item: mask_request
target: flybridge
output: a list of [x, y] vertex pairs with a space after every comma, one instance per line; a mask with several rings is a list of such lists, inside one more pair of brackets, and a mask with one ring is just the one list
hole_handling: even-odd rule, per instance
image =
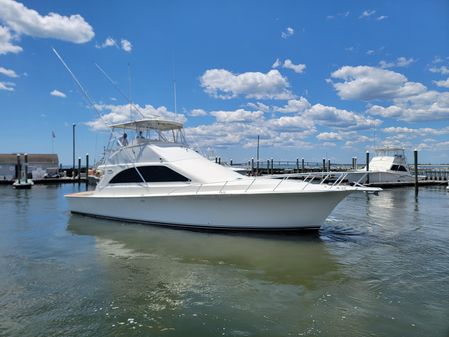
[[138, 130], [157, 130], [162, 131], [179, 130], [183, 128], [183, 124], [178, 122], [167, 120], [156, 118], [149, 119], [143, 119], [121, 123], [117, 124], [109, 125], [110, 128], [116, 129], [133, 130], [133, 131]]

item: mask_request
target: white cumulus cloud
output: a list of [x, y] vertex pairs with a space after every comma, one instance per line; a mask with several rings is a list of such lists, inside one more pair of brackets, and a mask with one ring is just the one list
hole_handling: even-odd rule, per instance
[[4, 54], [13, 53], [15, 54], [20, 52], [23, 50], [20, 46], [13, 44], [14, 38], [10, 31], [7, 27], [3, 26], [0, 25], [0, 55]]
[[189, 114], [190, 116], [195, 117], [199, 117], [208, 115], [206, 111], [202, 109], [192, 109]]
[[14, 91], [15, 84], [11, 82], [1, 82], [0, 80], [0, 90], [9, 91]]
[[393, 62], [389, 62], [382, 60], [379, 62], [379, 66], [384, 69], [388, 68], [397, 67], [406, 67], [415, 62], [417, 61], [413, 58], [399, 57]]
[[261, 111], [249, 111], [242, 109], [238, 109], [234, 111], [214, 111], [210, 112], [210, 115], [214, 116], [218, 122], [238, 122], [251, 121], [259, 119], [265, 114]]
[[367, 66], [344, 66], [330, 74], [333, 79], [343, 80], [343, 82], [333, 82], [332, 84], [341, 98], [347, 100], [360, 100], [364, 101], [390, 99], [401, 97], [413, 96], [422, 93], [426, 91], [426, 87], [420, 83], [415, 82], [411, 82], [402, 74], [388, 70]]
[[107, 37], [104, 42], [95, 46], [97, 48], [101, 48], [114, 47], [112, 46], [118, 47], [115, 39], [111, 37]]
[[433, 73], [439, 73], [445, 75], [449, 74], [449, 67], [445, 66], [441, 66], [439, 67], [432, 67], [428, 70]]
[[48, 15], [42, 16], [37, 11], [28, 8], [21, 3], [11, 0], [0, 0], [0, 20], [8, 27], [17, 33], [20, 34], [43, 38], [52, 38], [77, 43], [84, 43], [90, 41], [94, 36], [93, 28], [87, 23], [81, 15], [77, 14], [69, 16], [63, 16], [59, 14], [50, 12]]
[[132, 46], [131, 42], [125, 39], [121, 39], [121, 47], [124, 51], [129, 52], [133, 51], [132, 50]]
[[56, 89], [55, 89], [49, 93], [51, 94], [49, 95], [62, 98], [66, 98], [67, 97], [66, 94]]
[[267, 73], [255, 72], [248, 72], [240, 74], [236, 74], [224, 69], [209, 69], [200, 77], [200, 82], [205, 92], [214, 97], [224, 99], [228, 99], [243, 96], [247, 98], [264, 99], [289, 99], [294, 97], [289, 88], [289, 83], [287, 79], [280, 74], [278, 70], [271, 70]]
[[295, 64], [289, 59], [287, 59], [282, 63], [279, 58], [273, 63], [272, 68], [276, 68], [280, 67], [292, 70], [297, 73], [301, 73], [305, 70], [306, 66], [305, 64]]
[[9, 69], [2, 67], [0, 67], [0, 74], [4, 75], [11, 78], [15, 78], [19, 77], [14, 70]]
[[284, 39], [288, 39], [289, 37], [293, 36], [295, 31], [294, 30], [292, 27], [287, 27], [285, 31], [281, 33], [281, 37]]
[[360, 18], [366, 18], [370, 17], [376, 13], [376, 10], [364, 10], [359, 17]]
[[449, 78], [445, 80], [435, 81], [432, 82], [439, 87], [449, 88]]
[[143, 105], [143, 106], [136, 104], [131, 105], [129, 104], [122, 105], [104, 104], [97, 104], [96, 109], [104, 114], [102, 117], [86, 123], [91, 128], [94, 130], [106, 130], [108, 125], [125, 122], [137, 118], [141, 118], [141, 115], [137, 116], [137, 110], [146, 117], [159, 117], [184, 123], [187, 119], [184, 115], [175, 113], [168, 110], [164, 105], [156, 108], [149, 104]]

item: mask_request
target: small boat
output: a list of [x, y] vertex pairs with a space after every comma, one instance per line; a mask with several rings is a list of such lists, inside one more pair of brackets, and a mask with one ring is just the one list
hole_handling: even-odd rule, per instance
[[301, 181], [282, 180], [259, 177], [246, 177], [209, 160], [190, 148], [186, 143], [182, 123], [156, 118], [145, 118], [110, 126], [111, 136], [106, 150], [104, 162], [97, 168], [103, 172], [95, 190], [65, 195], [71, 212], [100, 218], [194, 229], [261, 230], [279, 231], [305, 229], [318, 229], [339, 202], [352, 192], [380, 190], [375, 188], [319, 184]]
[[12, 184], [15, 189], [31, 189], [31, 188], [34, 184], [34, 182], [30, 179], [23, 180], [21, 179], [16, 179], [14, 183]]
[[[400, 185], [413, 184], [415, 181], [415, 176], [411, 174], [406, 159], [405, 153], [403, 148], [384, 147], [382, 148], [375, 149], [375, 155], [370, 161], [368, 167], [351, 172], [347, 173], [347, 179], [349, 183], [356, 184], [385, 185]], [[420, 180], [425, 177], [418, 176]]]

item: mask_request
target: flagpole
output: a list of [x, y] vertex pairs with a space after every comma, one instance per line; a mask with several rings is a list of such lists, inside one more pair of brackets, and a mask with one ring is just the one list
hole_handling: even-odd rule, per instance
[[54, 144], [55, 134], [53, 130], [51, 135], [52, 145], [52, 149], [51, 147], [52, 152], [50, 153], [54, 154]]

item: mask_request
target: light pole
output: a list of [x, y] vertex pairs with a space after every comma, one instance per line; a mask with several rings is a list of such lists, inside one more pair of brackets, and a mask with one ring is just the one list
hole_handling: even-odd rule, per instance
[[75, 176], [75, 129], [76, 125], [77, 124], [73, 123], [72, 128], [72, 136], [73, 154], [73, 159], [72, 174], [72, 178], [76, 177]]

